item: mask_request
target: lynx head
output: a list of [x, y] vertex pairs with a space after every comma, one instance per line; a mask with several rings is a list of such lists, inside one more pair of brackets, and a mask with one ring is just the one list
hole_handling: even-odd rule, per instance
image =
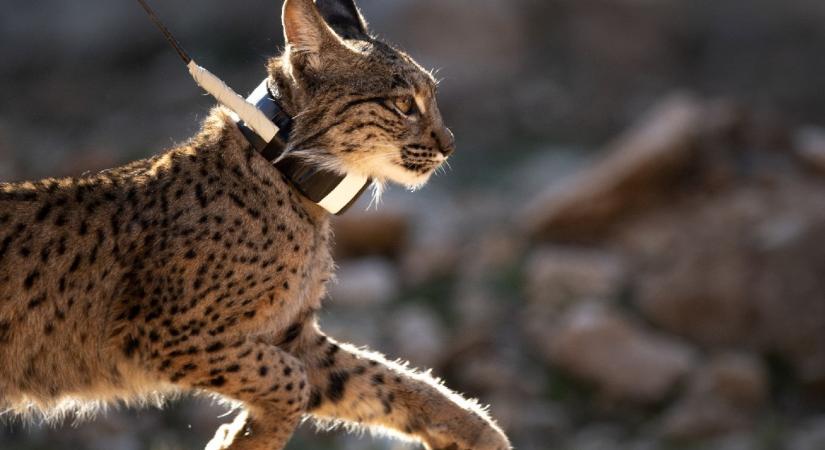
[[352, 172], [371, 177], [378, 182], [393, 181], [411, 187], [421, 186], [455, 149], [453, 135], [445, 126], [436, 103], [436, 83], [432, 76], [404, 53], [372, 37], [363, 18], [353, 0], [285, 0], [282, 19], [286, 43], [284, 54], [269, 61], [269, 73], [286, 110], [295, 119], [288, 149], [291, 153], [338, 172]]

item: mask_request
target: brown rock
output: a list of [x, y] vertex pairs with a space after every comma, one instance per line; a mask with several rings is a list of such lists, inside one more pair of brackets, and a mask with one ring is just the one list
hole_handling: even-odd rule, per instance
[[779, 172], [771, 183], [749, 183], [708, 197], [699, 195], [670, 207], [650, 212], [622, 225], [615, 235], [615, 243], [624, 251], [636, 274], [635, 303], [645, 316], [658, 326], [710, 347], [727, 346], [749, 347], [776, 354], [788, 361], [802, 380], [812, 387], [825, 385], [825, 304], [821, 300], [825, 294], [825, 255], [820, 251], [821, 237], [825, 231], [825, 185], [798, 174]]
[[356, 258], [366, 256], [382, 256], [390, 258], [397, 258], [406, 247], [409, 237], [409, 226], [408, 219], [404, 214], [389, 212], [367, 212], [349, 211], [348, 214], [335, 218], [333, 224], [335, 232], [335, 244], [334, 248], [336, 259]]
[[400, 262], [405, 283], [411, 285], [418, 285], [454, 274], [459, 266], [460, 252], [454, 239], [447, 238], [433, 239], [414, 243], [403, 255]]
[[680, 402], [664, 416], [663, 433], [668, 438], [685, 440], [703, 438], [727, 433], [737, 430], [746, 429], [750, 423], [748, 415], [727, 403], [721, 400], [713, 398], [689, 398]]
[[552, 340], [546, 343], [546, 352], [552, 364], [597, 386], [607, 398], [644, 403], [654, 403], [663, 399], [683, 376], [689, 372], [693, 364], [693, 351], [686, 345], [644, 329], [618, 313], [596, 304], [583, 304], [575, 307], [562, 318]]
[[526, 265], [526, 297], [532, 302], [541, 302], [559, 307], [576, 300], [612, 299], [618, 296], [625, 280], [625, 270], [622, 260], [615, 254], [605, 251], [574, 247], [548, 246], [538, 250], [531, 255]]
[[529, 233], [537, 237], [576, 240], [585, 240], [600, 236], [620, 217], [660, 200], [665, 187], [671, 185], [694, 156], [694, 145], [703, 113], [702, 105], [693, 99], [682, 95], [675, 95], [664, 100], [605, 151], [606, 156], [602, 161], [545, 192], [523, 212], [522, 219]]
[[747, 344], [752, 336], [755, 312], [748, 290], [753, 262], [749, 251], [746, 234], [750, 221], [762, 210], [757, 193], [740, 192], [733, 195], [707, 202], [699, 202], [683, 205], [676, 210], [664, 210], [648, 214], [645, 220], [634, 221], [624, 227], [618, 239], [628, 251], [637, 268], [635, 303], [645, 316], [658, 326], [706, 345]]
[[[750, 289], [756, 313], [755, 319], [759, 346], [766, 351], [780, 355], [795, 369], [796, 376], [816, 394], [825, 397], [825, 292], [825, 255], [822, 251], [822, 237], [825, 233], [825, 219], [800, 216], [795, 217], [779, 214], [772, 222], [779, 230], [772, 233], [763, 245]], [[825, 191], [815, 192], [797, 193], [811, 198], [825, 200]], [[825, 212], [825, 204], [818, 207], [811, 206], [810, 213]]]
[[734, 406], [746, 410], [756, 410], [767, 402], [769, 394], [769, 386], [768, 373], [762, 362], [756, 356], [744, 353], [726, 353], [714, 357], [698, 373], [691, 388], [695, 393], [723, 399]]
[[685, 439], [696, 439], [725, 433], [749, 427], [753, 422], [755, 413], [766, 403], [768, 396], [768, 377], [765, 369], [759, 360], [751, 355], [739, 353], [730, 353], [715, 356], [692, 376], [686, 394], [665, 415], [663, 427], [665, 435], [672, 438]]

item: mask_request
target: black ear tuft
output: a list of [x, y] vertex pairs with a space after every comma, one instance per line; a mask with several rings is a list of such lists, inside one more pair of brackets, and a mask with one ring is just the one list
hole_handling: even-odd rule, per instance
[[316, 5], [319, 11], [326, 21], [329, 26], [344, 39], [365, 39], [368, 37], [367, 26], [356, 5], [354, 0], [316, 0]]

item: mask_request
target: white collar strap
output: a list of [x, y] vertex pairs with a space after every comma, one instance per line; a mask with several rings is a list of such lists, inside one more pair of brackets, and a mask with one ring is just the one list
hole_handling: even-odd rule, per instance
[[284, 155], [293, 120], [283, 110], [268, 88], [268, 80], [264, 80], [252, 94], [245, 100], [212, 73], [198, 65], [182, 48], [177, 41], [152, 10], [145, 0], [138, 0], [151, 19], [184, 62], [196, 83], [213, 96], [223, 105], [233, 111], [233, 118], [251, 145], [278, 168], [295, 186], [304, 195], [332, 214], [341, 214], [353, 204], [371, 182], [367, 177], [352, 175], [342, 175], [311, 166]]
[[265, 115], [275, 125], [275, 133], [266, 132], [269, 138], [265, 138], [248, 126], [236, 113], [232, 115], [241, 131], [253, 147], [285, 175], [303, 195], [332, 214], [339, 215], [344, 213], [363, 193], [372, 180], [364, 176], [352, 174], [343, 175], [316, 167], [297, 159], [284, 154], [292, 127], [292, 118], [286, 114], [268, 87], [268, 80], [264, 80], [246, 100]]

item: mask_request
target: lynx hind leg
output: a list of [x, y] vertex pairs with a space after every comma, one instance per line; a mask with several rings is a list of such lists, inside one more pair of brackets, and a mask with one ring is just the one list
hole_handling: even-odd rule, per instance
[[305, 369], [299, 360], [271, 345], [257, 342], [241, 341], [229, 345], [216, 341], [190, 357], [177, 359], [170, 357], [164, 360], [158, 369], [171, 381], [183, 387], [201, 389], [243, 402], [245, 410], [230, 424], [222, 426], [206, 448], [210, 450], [282, 450], [290, 438], [304, 413], [309, 394], [309, 389]]

